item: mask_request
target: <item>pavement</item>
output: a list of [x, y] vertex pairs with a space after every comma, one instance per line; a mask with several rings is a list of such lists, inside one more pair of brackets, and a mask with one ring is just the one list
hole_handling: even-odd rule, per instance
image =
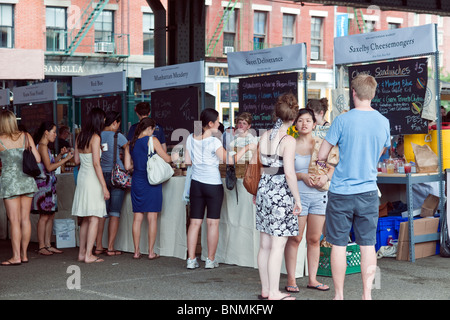
[[[259, 274], [257, 269], [224, 264], [215, 269], [204, 269], [204, 262], [200, 262], [200, 268], [193, 270], [186, 269], [186, 261], [177, 258], [165, 257], [149, 261], [144, 254], [139, 260], [133, 259], [131, 252], [112, 257], [101, 255], [105, 262], [87, 264], [77, 261], [78, 248], [65, 248], [64, 253], [45, 256], [37, 254], [37, 243], [29, 243], [29, 263], [16, 266], [0, 267], [0, 300], [133, 300], [176, 301], [178, 307], [181, 302], [206, 301], [217, 302], [234, 301], [258, 303], [257, 296], [260, 292]], [[378, 260], [379, 273], [373, 292], [373, 300], [450, 300], [450, 259], [438, 255], [419, 259], [413, 263], [406, 261], [398, 261], [393, 258], [382, 258]], [[330, 286], [331, 290], [323, 292], [306, 288], [308, 279], [303, 277], [296, 280], [301, 292], [292, 295], [299, 300], [332, 300], [334, 295], [332, 277], [318, 277], [320, 281]], [[345, 300], [361, 300], [362, 288], [360, 274], [346, 275], [345, 286]], [[10, 240], [0, 240], [0, 262], [9, 259], [11, 255]], [[280, 287], [284, 288], [287, 275], [281, 274]]]

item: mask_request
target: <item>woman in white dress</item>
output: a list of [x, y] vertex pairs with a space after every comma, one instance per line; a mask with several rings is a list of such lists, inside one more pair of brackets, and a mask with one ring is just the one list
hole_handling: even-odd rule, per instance
[[72, 209], [72, 215], [82, 218], [80, 230], [80, 244], [78, 257], [78, 261], [84, 261], [85, 263], [102, 262], [103, 260], [92, 254], [93, 247], [97, 234], [99, 219], [106, 215], [106, 209], [105, 200], [108, 200], [110, 196], [102, 171], [100, 163], [101, 149], [101, 132], [103, 129], [105, 121], [105, 112], [99, 108], [93, 108], [86, 118], [86, 121], [77, 139], [75, 147], [74, 159], [77, 164], [81, 163], [77, 179], [77, 185], [75, 191]]

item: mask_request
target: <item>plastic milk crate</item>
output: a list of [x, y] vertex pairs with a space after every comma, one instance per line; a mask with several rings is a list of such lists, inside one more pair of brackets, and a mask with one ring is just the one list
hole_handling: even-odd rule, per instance
[[[361, 272], [360, 259], [360, 246], [354, 243], [352, 243], [348, 245], [346, 250], [347, 264], [346, 274], [352, 274]], [[318, 268], [317, 275], [322, 276], [332, 276], [330, 259], [331, 253], [331, 247], [320, 247], [320, 251], [319, 264]]]

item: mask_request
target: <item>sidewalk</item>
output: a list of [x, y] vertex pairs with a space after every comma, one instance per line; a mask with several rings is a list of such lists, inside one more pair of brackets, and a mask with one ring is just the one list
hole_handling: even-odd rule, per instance
[[[177, 258], [165, 257], [150, 261], [144, 256], [139, 260], [134, 260], [129, 252], [116, 257], [101, 256], [105, 261], [101, 263], [88, 264], [76, 262], [78, 248], [63, 249], [65, 253], [48, 256], [37, 255], [37, 243], [31, 243], [29, 249], [29, 263], [18, 266], [0, 267], [0, 300], [185, 300], [251, 300], [255, 303], [260, 290], [258, 269], [222, 264], [217, 269], [205, 270], [203, 261], [197, 270], [187, 270], [185, 261]], [[380, 271], [380, 280], [373, 292], [373, 300], [423, 300], [450, 299], [450, 259], [434, 256], [420, 259], [413, 263], [387, 258], [377, 260]], [[307, 277], [296, 279], [301, 292], [293, 295], [299, 300], [331, 300], [334, 296], [332, 279], [328, 277], [319, 277], [320, 281], [330, 286], [331, 290], [322, 293], [317, 290], [306, 289]], [[360, 274], [346, 275], [345, 290], [346, 300], [360, 300], [362, 290]], [[9, 259], [11, 255], [10, 241], [0, 240], [0, 262]], [[67, 285], [73, 286], [78, 283], [73, 280], [79, 272], [80, 289], [69, 289]], [[284, 288], [286, 276], [281, 274], [280, 288]]]

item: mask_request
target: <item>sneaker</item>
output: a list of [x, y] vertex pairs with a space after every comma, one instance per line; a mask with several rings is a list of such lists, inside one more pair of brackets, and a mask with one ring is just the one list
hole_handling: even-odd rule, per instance
[[215, 260], [211, 261], [208, 257], [206, 260], [205, 267], [207, 269], [211, 269], [219, 267], [219, 263]]
[[199, 265], [197, 261], [197, 258], [192, 259], [188, 258], [187, 261], [187, 269], [192, 269], [199, 268]]

